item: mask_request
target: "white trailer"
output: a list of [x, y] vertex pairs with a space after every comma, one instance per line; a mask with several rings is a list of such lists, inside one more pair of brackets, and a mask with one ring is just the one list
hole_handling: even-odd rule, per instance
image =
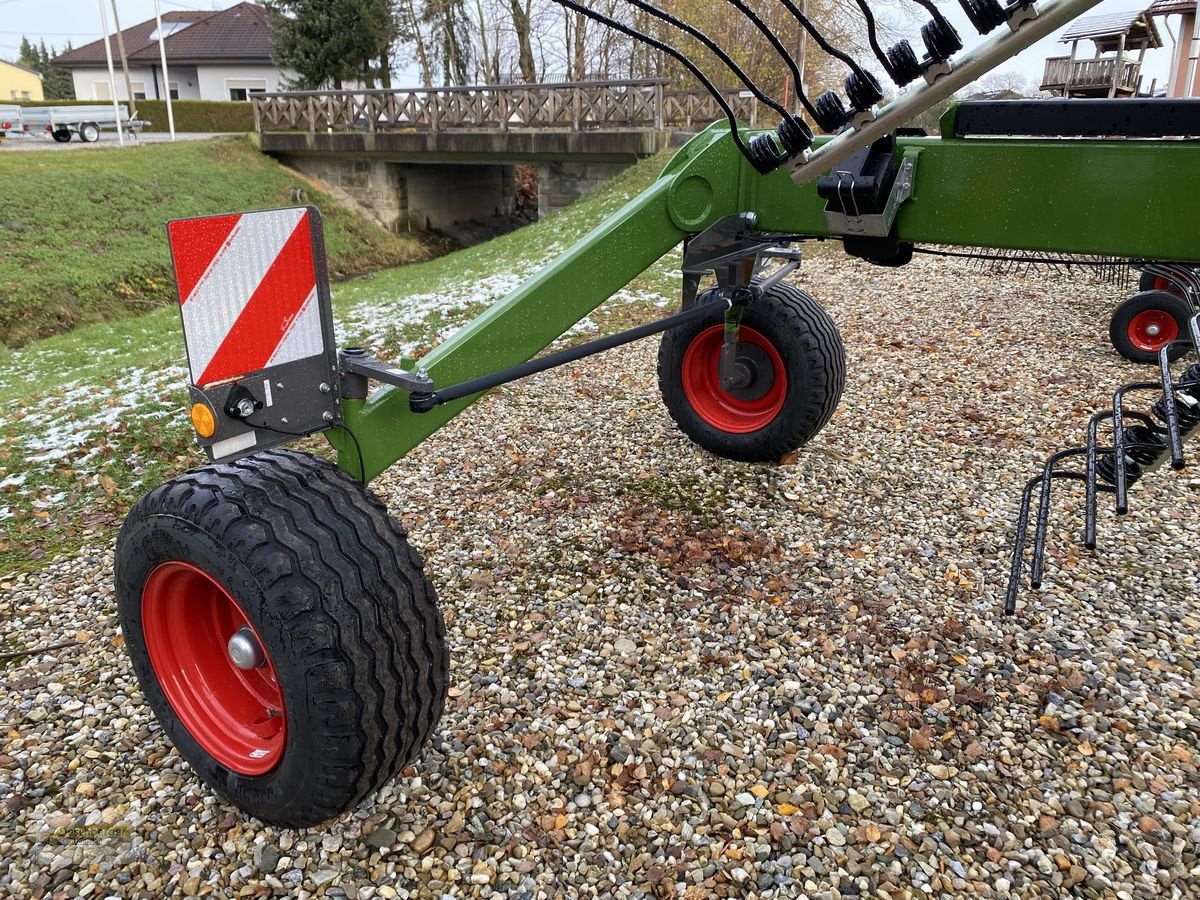
[[23, 126], [22, 108], [16, 105], [0, 104], [0, 140], [4, 140], [8, 135], [22, 132]]
[[[55, 141], [68, 142], [74, 134], [83, 142], [94, 142], [98, 140], [102, 129], [117, 129], [118, 114], [111, 105], [81, 105], [69, 106], [26, 107], [22, 110], [23, 122], [26, 130], [32, 133], [48, 132]], [[146, 123], [129, 117], [128, 108], [121, 104], [118, 108], [122, 127], [135, 134]]]

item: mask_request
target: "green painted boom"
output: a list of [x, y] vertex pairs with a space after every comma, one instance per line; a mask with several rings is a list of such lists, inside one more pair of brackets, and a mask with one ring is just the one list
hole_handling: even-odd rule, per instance
[[[1200, 142], [1131, 140], [900, 138], [897, 147], [915, 162], [912, 197], [902, 206], [895, 226], [899, 238], [907, 242], [1200, 262], [1200, 243], [1192, 217], [1200, 207]], [[651, 187], [595, 228], [589, 235], [420, 361], [437, 385], [449, 385], [530, 359], [678, 244], [726, 215], [754, 211], [761, 229], [804, 237], [830, 237], [814, 181], [796, 187], [785, 168], [763, 177], [739, 155], [724, 126], [714, 125], [683, 146]], [[360, 472], [358, 451], [342, 430], [326, 432], [344, 469], [367, 480], [380, 473], [478, 398], [469, 398], [419, 414], [410, 411], [406, 391], [382, 386], [369, 399], [345, 402], [345, 424], [358, 439], [366, 472]]]

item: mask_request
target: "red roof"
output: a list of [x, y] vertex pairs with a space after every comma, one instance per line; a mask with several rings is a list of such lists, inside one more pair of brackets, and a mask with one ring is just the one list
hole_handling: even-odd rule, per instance
[[[169, 23], [183, 23], [184, 27], [166, 36], [163, 42], [169, 64], [217, 62], [272, 62], [271, 37], [264, 8], [254, 3], [244, 2], [219, 12], [191, 11], [170, 11], [161, 15], [165, 30], [170, 30]], [[158, 63], [159, 49], [154, 18], [122, 30], [127, 56], [131, 62]], [[101, 39], [75, 49], [54, 58], [53, 64], [68, 68], [106, 64], [104, 43]], [[111, 37], [115, 55], [116, 45], [114, 33]]]

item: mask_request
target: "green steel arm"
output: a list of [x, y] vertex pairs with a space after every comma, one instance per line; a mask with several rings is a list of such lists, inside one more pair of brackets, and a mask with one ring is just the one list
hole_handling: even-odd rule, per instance
[[[910, 242], [1200, 262], [1200, 244], [1193, 218], [1200, 205], [1200, 143], [1183, 141], [1130, 141], [904, 138], [898, 142], [903, 154], [915, 158], [913, 195], [902, 207], [895, 225], [899, 238]], [[830, 237], [814, 181], [797, 187], [785, 168], [762, 177], [740, 156], [723, 127], [715, 124], [683, 147], [653, 185], [541, 271], [420, 361], [437, 385], [448, 385], [528, 360], [691, 234], [734, 212], [754, 211], [761, 229], [814, 237]], [[366, 401], [346, 401], [345, 423], [358, 439], [366, 472], [359, 472], [358, 450], [341, 429], [327, 433], [345, 470], [372, 479], [478, 398], [468, 398], [419, 415], [409, 410], [407, 392], [383, 386]]]

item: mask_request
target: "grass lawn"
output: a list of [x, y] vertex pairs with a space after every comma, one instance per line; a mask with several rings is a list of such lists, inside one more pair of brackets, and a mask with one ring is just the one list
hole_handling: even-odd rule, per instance
[[[0, 354], [0, 575], [37, 565], [42, 557], [108, 537], [135, 500], [167, 477], [205, 462], [193, 439], [185, 410], [187, 374], [178, 314], [172, 306], [140, 316], [85, 327]], [[522, 281], [650, 183], [667, 160], [662, 156], [640, 162], [607, 186], [548, 219], [480, 245], [423, 263], [388, 269], [333, 286], [339, 346], [368, 346], [382, 358], [418, 357]], [[578, 327], [580, 337], [645, 321], [679, 298], [678, 253], [667, 256]], [[146, 234], [166, 248], [162, 221], [175, 214], [152, 204]], [[243, 152], [239, 144], [226, 144], [218, 152]], [[102, 256], [92, 254], [96, 268], [105, 265]], [[320, 438], [308, 442], [313, 448], [325, 446]], [[91, 157], [92, 152], [61, 155]], [[79, 278], [88, 270], [81, 260]]]
[[175, 300], [163, 223], [172, 218], [294, 205], [296, 188], [324, 213], [332, 272], [348, 276], [421, 258], [426, 251], [416, 239], [391, 235], [340, 207], [289, 170], [255, 150], [246, 138], [231, 139], [71, 152], [59, 151], [0, 153], [0, 184], [4, 185], [4, 207], [0, 212], [0, 343], [12, 347], [83, 325], [146, 312]]

